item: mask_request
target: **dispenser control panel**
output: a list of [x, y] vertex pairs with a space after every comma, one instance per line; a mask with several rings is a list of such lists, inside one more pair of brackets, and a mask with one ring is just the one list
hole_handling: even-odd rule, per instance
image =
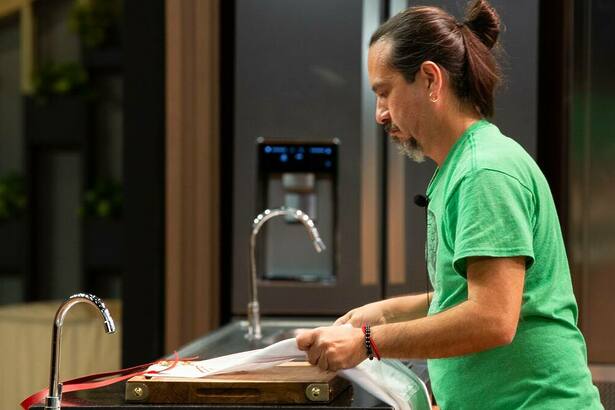
[[338, 144], [334, 142], [328, 143], [291, 143], [267, 141], [263, 141], [258, 143], [259, 165], [261, 171], [268, 172], [314, 172], [335, 173], [338, 151]]

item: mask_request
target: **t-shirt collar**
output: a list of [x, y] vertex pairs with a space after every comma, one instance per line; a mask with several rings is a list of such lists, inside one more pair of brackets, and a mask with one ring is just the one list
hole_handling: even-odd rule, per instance
[[455, 155], [458, 150], [463, 146], [469, 135], [473, 134], [477, 129], [481, 128], [490, 123], [485, 119], [480, 119], [469, 126], [457, 140], [453, 145], [449, 151], [441, 167], [437, 167], [428, 185], [427, 192], [427, 196], [429, 196], [431, 192], [436, 185], [440, 175], [442, 174], [447, 167], [448, 164]]

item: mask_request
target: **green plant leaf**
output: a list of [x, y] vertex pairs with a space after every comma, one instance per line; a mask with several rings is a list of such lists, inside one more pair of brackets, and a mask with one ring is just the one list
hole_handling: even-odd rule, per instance
[[27, 199], [25, 193], [23, 178], [19, 175], [15, 173], [11, 173], [0, 177], [0, 219], [18, 218], [24, 214], [27, 206]]
[[114, 40], [114, 34], [119, 32], [118, 28], [121, 15], [122, 5], [120, 0], [76, 0], [71, 10], [68, 23], [70, 30], [79, 35], [82, 42], [87, 48], [93, 48], [98, 47]]
[[118, 182], [110, 180], [99, 180], [94, 184], [92, 188], [84, 192], [82, 205], [80, 215], [101, 218], [115, 218], [121, 216], [123, 203], [122, 198], [122, 187]]

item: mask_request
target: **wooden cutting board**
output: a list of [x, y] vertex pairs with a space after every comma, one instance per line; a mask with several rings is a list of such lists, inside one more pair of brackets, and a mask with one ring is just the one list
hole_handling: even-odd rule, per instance
[[195, 379], [163, 377], [148, 378], [141, 376], [131, 378], [126, 385], [125, 398], [128, 402], [151, 403], [188, 404], [287, 404], [328, 403], [352, 385], [348, 381], [338, 376], [333, 372], [326, 372], [306, 362], [290, 362], [272, 368], [256, 372], [238, 372]]

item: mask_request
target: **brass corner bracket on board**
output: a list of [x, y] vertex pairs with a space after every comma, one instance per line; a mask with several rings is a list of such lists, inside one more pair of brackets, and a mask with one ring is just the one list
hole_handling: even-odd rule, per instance
[[326, 383], [315, 383], [309, 384], [306, 388], [305, 393], [308, 400], [316, 402], [328, 402], [330, 396], [329, 385]]
[[148, 398], [149, 394], [149, 390], [146, 384], [140, 383], [131, 383], [126, 385], [126, 389], [125, 396], [127, 401], [144, 401]]

